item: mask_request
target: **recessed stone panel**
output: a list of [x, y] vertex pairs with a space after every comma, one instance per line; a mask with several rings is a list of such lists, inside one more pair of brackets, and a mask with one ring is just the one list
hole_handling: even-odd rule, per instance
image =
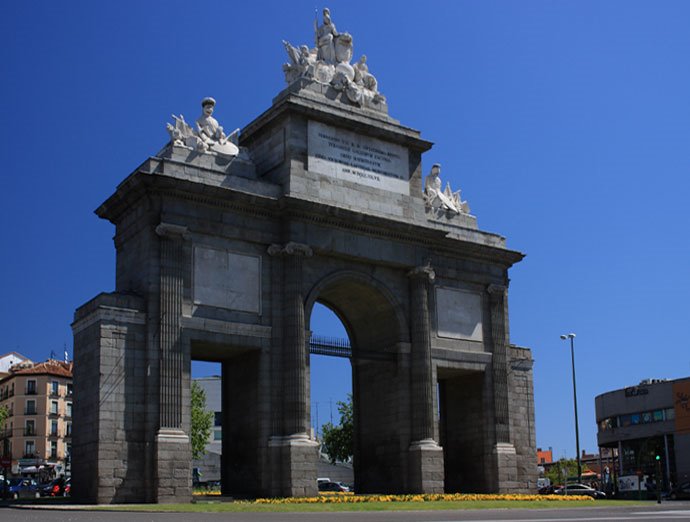
[[231, 310], [257, 313], [261, 313], [261, 302], [260, 297], [261, 279], [260, 272], [261, 260], [259, 256], [246, 255], [207, 247], [195, 246], [194, 251], [194, 303], [198, 304], [223, 308]]
[[436, 287], [436, 312], [438, 332], [438, 336], [459, 339], [478, 341], [483, 341], [482, 326], [482, 316], [481, 295], [477, 293], [443, 287]]
[[409, 195], [409, 165], [408, 150], [401, 146], [313, 121], [308, 121], [308, 170], [345, 181], [349, 181], [401, 194]]

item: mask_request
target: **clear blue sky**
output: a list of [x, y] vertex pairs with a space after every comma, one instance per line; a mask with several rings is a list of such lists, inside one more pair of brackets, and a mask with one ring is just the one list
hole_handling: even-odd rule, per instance
[[[674, 378], [690, 375], [689, 323], [690, 255], [687, 202], [690, 195], [690, 1], [509, 1], [396, 2], [332, 1], [328, 5], [339, 30], [353, 34], [356, 57], [364, 53], [394, 116], [436, 144], [423, 158], [425, 173], [435, 161], [443, 164], [442, 177], [464, 193], [482, 229], [506, 235], [509, 247], [528, 254], [510, 273], [511, 342], [533, 349], [538, 446], [553, 447], [557, 457], [574, 454], [570, 358], [562, 333], [575, 331], [582, 448], [595, 451], [594, 395], [638, 382], [644, 378]], [[315, 2], [136, 1], [98, 2], [5, 2], [0, 19], [0, 215], [3, 233], [0, 260], [0, 352], [17, 350], [38, 361], [72, 343], [70, 325], [74, 308], [114, 285], [113, 227], [92, 213], [125, 176], [168, 141], [165, 125], [173, 112], [195, 119], [200, 98], [211, 95], [218, 100], [216, 115], [225, 128], [243, 127], [266, 109], [284, 85], [281, 64], [287, 59], [280, 40], [311, 44]], [[317, 400], [327, 403], [335, 388], [319, 388]], [[332, 333], [325, 320], [315, 331]]]

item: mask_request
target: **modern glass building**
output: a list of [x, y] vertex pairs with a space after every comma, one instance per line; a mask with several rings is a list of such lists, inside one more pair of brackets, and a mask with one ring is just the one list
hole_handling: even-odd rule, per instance
[[662, 489], [667, 490], [670, 485], [688, 481], [690, 476], [690, 377], [676, 380], [645, 380], [638, 385], [605, 393], [595, 398], [596, 415], [598, 426], [598, 443], [600, 447], [616, 449], [618, 457], [612, 472], [617, 478], [619, 491], [623, 492], [649, 489], [655, 483], [661, 470]]

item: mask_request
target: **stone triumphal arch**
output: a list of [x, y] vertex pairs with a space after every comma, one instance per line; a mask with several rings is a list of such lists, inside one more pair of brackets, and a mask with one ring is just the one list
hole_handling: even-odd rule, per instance
[[536, 468], [530, 352], [509, 342], [507, 294], [508, 269], [524, 255], [506, 248], [504, 237], [480, 230], [467, 202], [441, 181], [439, 164], [424, 179], [421, 156], [433, 145], [388, 115], [387, 102], [364, 58], [352, 65], [352, 36], [337, 32], [325, 15], [316, 48], [286, 46], [289, 62], [283, 67], [288, 85], [267, 110], [238, 132], [227, 134], [212, 115], [216, 100], [204, 98], [202, 115], [193, 127], [180, 117], [169, 124], [170, 142], [128, 176], [95, 212], [115, 225], [116, 291], [100, 294], [75, 311], [75, 396], [73, 456], [74, 493], [89, 502], [165, 502], [191, 499], [190, 398], [190, 360], [221, 361], [223, 405], [222, 488], [232, 495], [287, 496], [315, 494], [318, 442], [310, 437], [309, 378], [309, 322], [314, 302], [324, 303], [342, 319], [351, 340], [355, 407], [355, 486], [359, 492], [520, 492], [535, 487]]

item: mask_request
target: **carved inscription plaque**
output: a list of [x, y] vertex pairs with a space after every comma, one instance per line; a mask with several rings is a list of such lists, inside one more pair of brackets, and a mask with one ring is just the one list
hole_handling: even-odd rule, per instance
[[355, 182], [388, 191], [409, 195], [409, 162], [407, 149], [401, 146], [333, 127], [314, 121], [308, 121], [308, 170], [335, 178]]
[[442, 287], [436, 287], [436, 308], [438, 335], [442, 337], [479, 341], [483, 341], [481, 295], [477, 293]]
[[195, 304], [213, 306], [238, 311], [260, 313], [261, 309], [260, 291], [261, 285], [260, 271], [261, 261], [259, 256], [245, 255], [206, 247], [196, 246], [194, 250], [194, 273], [193, 292]]

